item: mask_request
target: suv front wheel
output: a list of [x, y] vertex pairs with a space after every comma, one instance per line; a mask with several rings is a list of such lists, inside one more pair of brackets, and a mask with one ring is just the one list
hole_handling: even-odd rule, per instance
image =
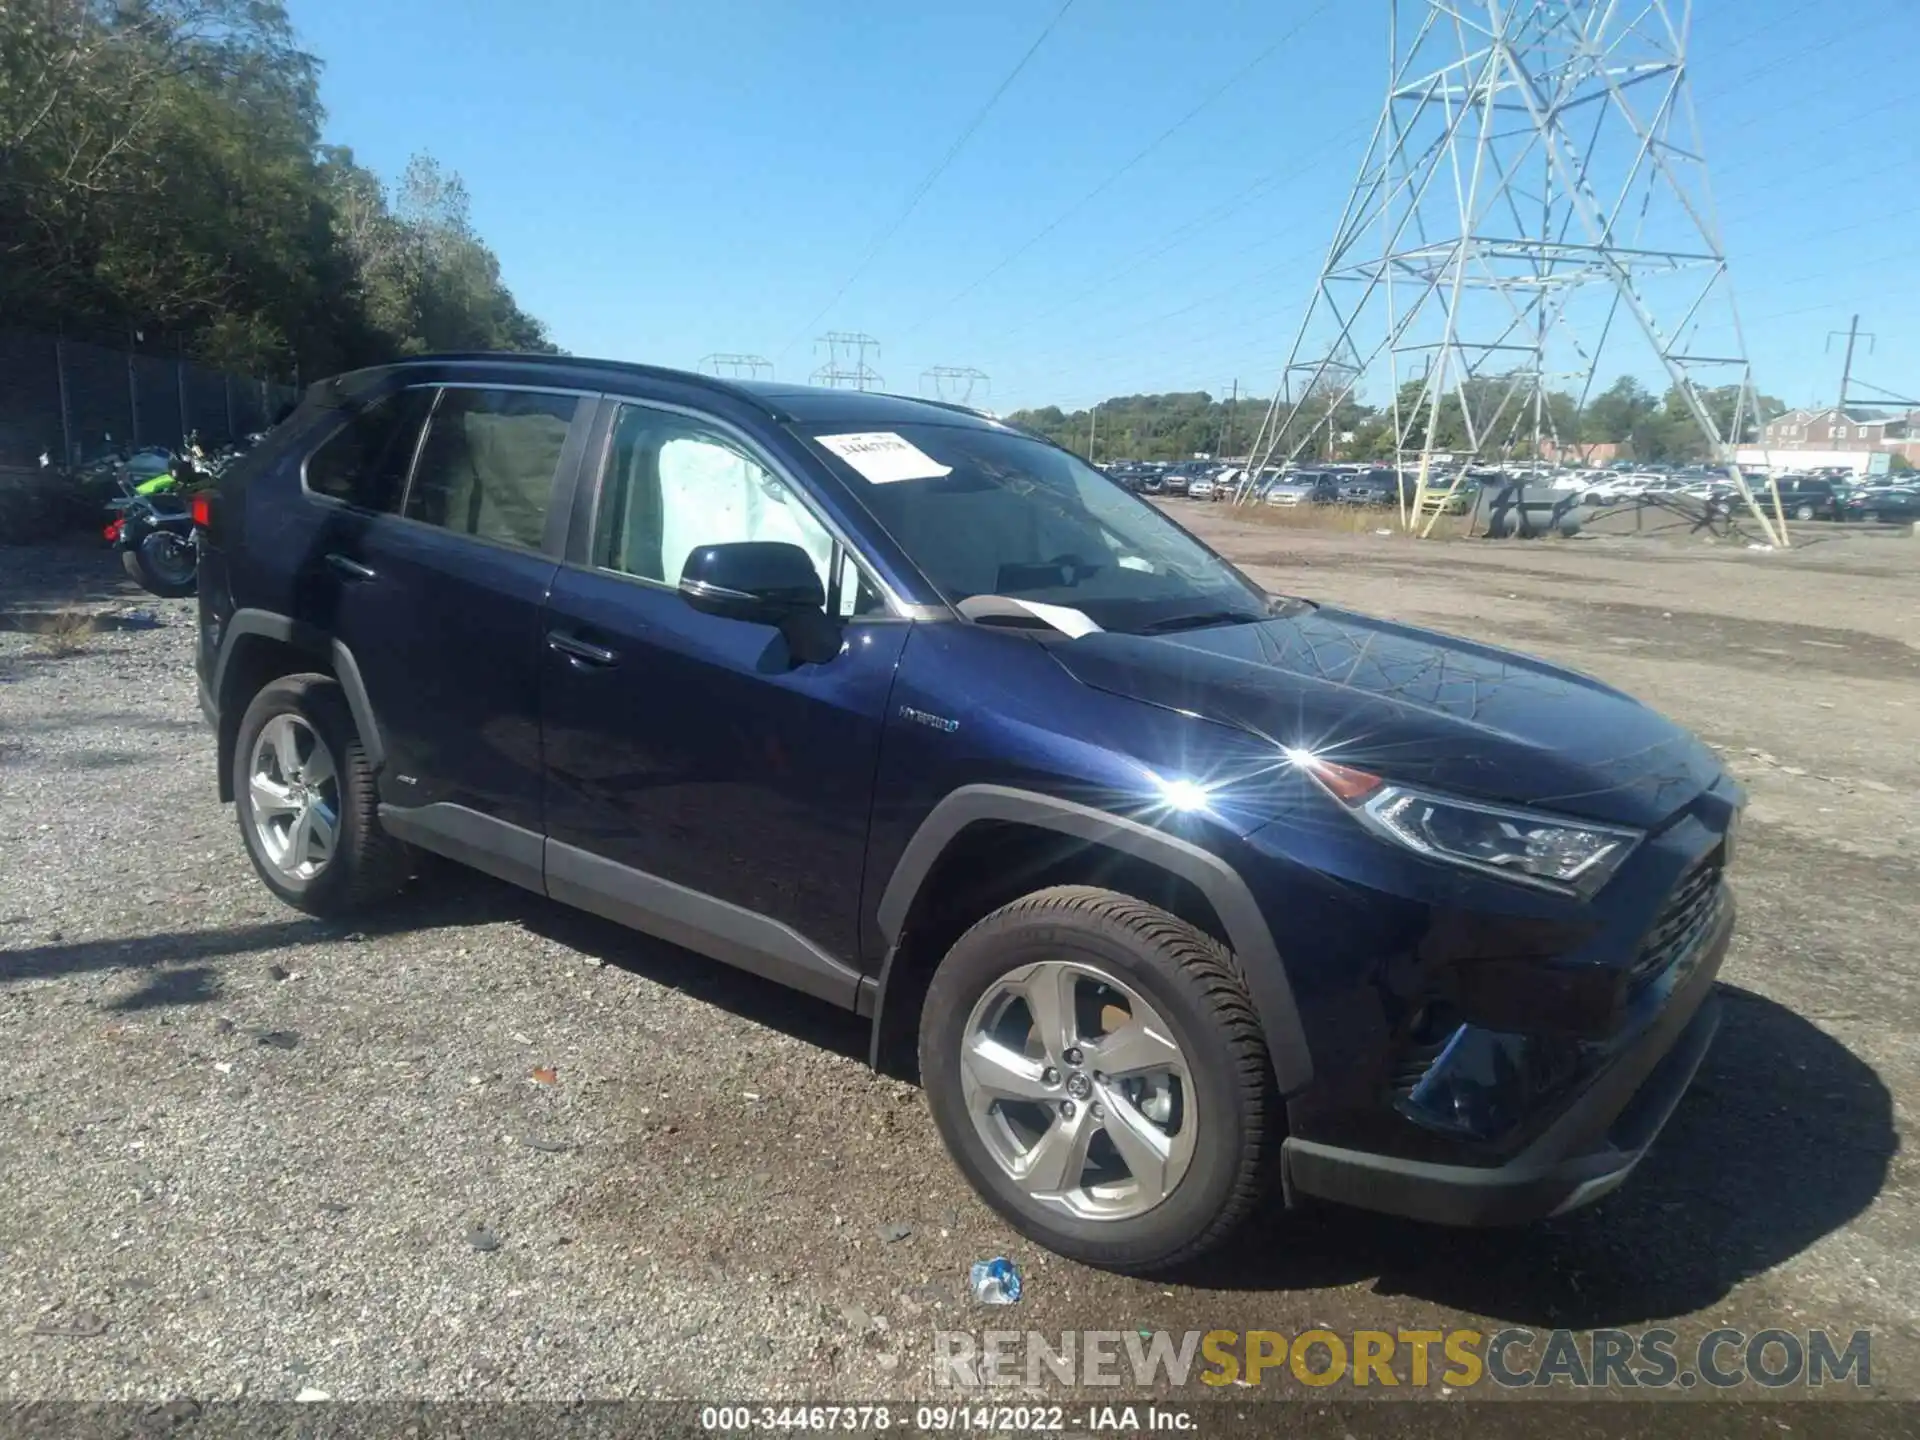
[[233, 758], [233, 786], [240, 829], [255, 870], [271, 890], [288, 904], [317, 916], [342, 915], [398, 889], [409, 873], [405, 849], [378, 826], [376, 781], [338, 682], [322, 674], [282, 676], [256, 694], [240, 722]]
[[929, 1104], [949, 1151], [978, 1192], [1024, 1234], [1053, 1251], [1107, 1269], [1152, 1273], [1195, 1258], [1227, 1239], [1259, 1199], [1275, 1147], [1277, 1102], [1261, 1027], [1230, 952], [1201, 931], [1165, 911], [1117, 892], [1078, 886], [1047, 889], [1007, 905], [979, 922], [956, 943], [933, 977], [922, 1013], [919, 1060]]

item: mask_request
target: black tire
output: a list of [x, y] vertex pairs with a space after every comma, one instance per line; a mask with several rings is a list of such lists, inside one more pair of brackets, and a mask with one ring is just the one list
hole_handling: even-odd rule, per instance
[[[391, 895], [404, 885], [412, 869], [408, 849], [383, 831], [377, 817], [378, 794], [374, 776], [343, 693], [334, 678], [319, 674], [297, 674], [276, 679], [256, 694], [240, 722], [232, 761], [235, 810], [245, 846], [260, 878], [279, 899], [296, 908], [319, 917], [345, 916]], [[335, 849], [323, 869], [306, 880], [278, 870], [261, 850], [251, 795], [250, 764], [257, 739], [270, 721], [285, 713], [302, 719], [329, 749], [337, 777], [338, 811]]]
[[[923, 1004], [920, 1029], [920, 1067], [929, 1105], [950, 1154], [976, 1191], [1020, 1232], [1054, 1252], [1096, 1267], [1128, 1273], [1158, 1273], [1194, 1260], [1228, 1240], [1262, 1198], [1278, 1155], [1279, 1103], [1261, 1026], [1233, 955], [1216, 940], [1164, 910], [1122, 894], [1093, 887], [1061, 886], [1031, 894], [988, 915], [963, 935], [939, 965]], [[981, 998], [1007, 974], [1040, 958], [1090, 961], [1135, 989], [1171, 1027], [1191, 1073], [1200, 1128], [1187, 1172], [1166, 1198], [1149, 1211], [1123, 1219], [1082, 1219], [1033, 1201], [986, 1149], [967, 1110], [959, 1074], [968, 1018]]]
[[[122, 550], [123, 563], [131, 577], [148, 592], [164, 598], [183, 598], [197, 593], [197, 562], [183, 578], [179, 573], [179, 564], [173, 560], [173, 552], [182, 543], [177, 536], [165, 531], [152, 531], [142, 538], [137, 545]], [[185, 542], [191, 555], [191, 542]]]

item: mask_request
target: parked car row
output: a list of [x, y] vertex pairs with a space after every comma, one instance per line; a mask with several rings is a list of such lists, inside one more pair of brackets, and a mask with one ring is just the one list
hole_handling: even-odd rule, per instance
[[1122, 460], [1106, 464], [1103, 472], [1135, 493], [1173, 496], [1210, 501], [1229, 498], [1233, 492], [1229, 476], [1239, 473], [1226, 463], [1200, 460], [1174, 463]]
[[[1137, 493], [1213, 501], [1244, 498], [1278, 507], [1321, 504], [1396, 507], [1403, 491], [1410, 504], [1417, 482], [1414, 473], [1387, 465], [1313, 464], [1269, 467], [1249, 485], [1245, 468], [1226, 462], [1198, 460], [1177, 463], [1116, 461], [1104, 468], [1108, 475]], [[1723, 470], [1701, 464], [1677, 469], [1620, 462], [1606, 469], [1568, 469], [1536, 464], [1437, 469], [1428, 476], [1428, 493], [1446, 494], [1445, 511], [1464, 514], [1483, 485], [1513, 481], [1576, 495], [1582, 505], [1606, 507], [1624, 503], [1690, 502], [1731, 507], [1739, 498], [1738, 488]], [[1771, 482], [1764, 476], [1748, 476], [1749, 485], [1770, 504], [1770, 484], [1777, 485], [1782, 509], [1791, 520], [1905, 523], [1920, 519], [1920, 479], [1882, 475], [1864, 480], [1827, 470], [1780, 475]]]

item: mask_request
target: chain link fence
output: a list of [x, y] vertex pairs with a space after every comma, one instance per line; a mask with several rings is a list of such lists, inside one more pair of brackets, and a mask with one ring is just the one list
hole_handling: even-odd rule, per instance
[[266, 429], [297, 396], [295, 388], [260, 378], [216, 371], [177, 356], [106, 346], [38, 333], [0, 328], [0, 467], [37, 467], [43, 454], [56, 464], [76, 466], [110, 453], [152, 447], [181, 451], [188, 435], [197, 432], [202, 444], [213, 448]]

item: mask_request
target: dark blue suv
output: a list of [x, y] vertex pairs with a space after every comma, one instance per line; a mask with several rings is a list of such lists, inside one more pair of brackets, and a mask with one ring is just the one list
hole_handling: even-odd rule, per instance
[[1060, 448], [971, 411], [875, 394], [736, 384], [666, 370], [563, 358], [448, 355], [327, 380], [198, 507], [202, 700], [218, 732], [218, 779], [263, 882], [292, 906], [334, 916], [404, 885], [419, 851], [445, 856], [869, 1016], [875, 1064], [917, 1066], [939, 1129], [966, 1178], [1021, 1230], [1060, 1253], [1123, 1270], [1161, 1269], [1219, 1244], [1266, 1187], [1455, 1224], [1519, 1221], [1578, 1207], [1624, 1180], [1685, 1090], [1717, 1025], [1712, 988], [1733, 920], [1725, 872], [1744, 796], [1705, 746], [1624, 693], [1526, 657], [1301, 600], [1271, 597], [1156, 509]]

